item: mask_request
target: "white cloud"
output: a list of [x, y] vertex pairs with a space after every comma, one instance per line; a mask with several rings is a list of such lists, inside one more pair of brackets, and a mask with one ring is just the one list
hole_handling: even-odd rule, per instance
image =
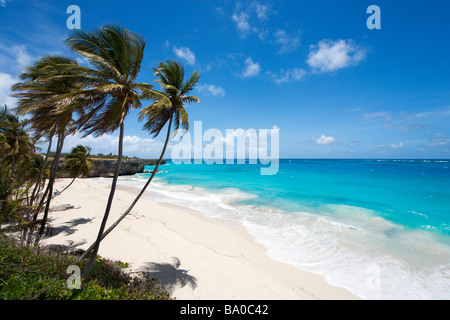
[[235, 13], [232, 15], [232, 19], [236, 24], [237, 29], [241, 32], [243, 36], [244, 36], [252, 30], [248, 21], [249, 17], [245, 12], [238, 12], [240, 13]]
[[269, 10], [269, 6], [254, 2], [253, 4], [255, 8], [255, 9], [258, 19], [263, 20], [267, 20], [268, 18]]
[[259, 39], [263, 38], [265, 33], [264, 28], [264, 22], [267, 21], [270, 14], [270, 5], [266, 4], [262, 4], [256, 1], [244, 4], [237, 2], [233, 13], [231, 17], [233, 21], [236, 25], [236, 27], [240, 34], [244, 38], [250, 34], [258, 34]]
[[315, 139], [316, 143], [319, 144], [330, 144], [334, 142], [335, 140], [335, 138], [331, 136], [329, 136], [321, 135], [319, 138]]
[[6, 6], [6, 2], [9, 0], [0, 0], [0, 5], [1, 7], [5, 7]]
[[282, 30], [280, 30], [275, 33], [275, 43], [280, 46], [278, 53], [286, 53], [294, 51], [300, 46], [300, 40], [299, 31], [296, 32], [291, 34], [286, 33], [286, 31]]
[[14, 98], [9, 95], [13, 92], [11, 92], [11, 86], [20, 81], [9, 74], [0, 72], [0, 106], [4, 106], [5, 104], [10, 108], [11, 108], [15, 107], [16, 103], [16, 98]]
[[245, 61], [246, 68], [242, 75], [244, 78], [257, 76], [261, 70], [259, 63], [253, 61], [251, 57], [248, 57]]
[[31, 65], [37, 58], [29, 53], [26, 45], [20, 45], [16, 44], [12, 45], [5, 45], [0, 42], [0, 67], [2, 71], [18, 73], [22, 71], [26, 67]]
[[[91, 154], [96, 154], [100, 153], [107, 154], [112, 153], [117, 154], [119, 138], [115, 136], [107, 134], [97, 137], [91, 135], [84, 137], [79, 133], [73, 135], [67, 136], [64, 143], [63, 152], [70, 152], [72, 148], [80, 144], [88, 146], [92, 148]], [[145, 158], [149, 158], [158, 157], [162, 150], [163, 142], [150, 138], [142, 138], [134, 135], [132, 136], [124, 136], [123, 149], [123, 154], [127, 156], [137, 156]], [[40, 143], [41, 149], [46, 149], [43, 146], [47, 143]], [[172, 148], [169, 141], [168, 149]]]
[[278, 84], [286, 83], [294, 81], [300, 81], [307, 73], [304, 69], [298, 68], [295, 68], [287, 70], [282, 69], [281, 68], [280, 73], [276, 74], [270, 71], [266, 72], [271, 78], [271, 80]]
[[199, 92], [204, 94], [207, 95], [211, 95], [220, 97], [224, 97], [225, 95], [225, 91], [222, 87], [211, 84], [204, 84], [202, 85], [198, 85], [197, 88]]
[[21, 81], [20, 79], [13, 76], [10, 74], [18, 74], [26, 67], [31, 65], [37, 58], [28, 53], [26, 45], [12, 45], [8, 46], [0, 43], [0, 69], [7, 72], [0, 72], [0, 106], [6, 105], [11, 108], [15, 108], [17, 99], [9, 95], [12, 95], [11, 86]]
[[31, 55], [26, 52], [26, 46], [24, 45], [16, 45], [18, 46], [13, 46], [12, 49], [15, 55], [15, 59], [21, 69], [30, 65], [34, 59]]
[[263, 29], [265, 30], [261, 30], [258, 34], [258, 39], [262, 41], [266, 39], [269, 33], [269, 30], [267, 29]]
[[307, 62], [312, 69], [319, 72], [331, 72], [339, 69], [356, 65], [366, 57], [366, 53], [364, 49], [354, 43], [354, 41], [350, 39], [351, 40], [339, 40], [335, 41], [325, 40], [320, 41], [317, 45], [310, 45], [310, 53]]
[[392, 144], [390, 145], [392, 149], [396, 150], [397, 149], [401, 148], [405, 145], [403, 144], [405, 143], [401, 142], [397, 144]]
[[195, 55], [190, 49], [186, 47], [182, 47], [178, 48], [174, 46], [173, 49], [176, 56], [185, 60], [190, 65], [194, 65], [195, 63]]

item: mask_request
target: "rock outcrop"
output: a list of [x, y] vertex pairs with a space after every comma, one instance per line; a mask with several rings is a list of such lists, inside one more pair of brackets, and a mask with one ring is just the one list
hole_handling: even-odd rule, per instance
[[[93, 164], [89, 172], [88, 177], [113, 177], [115, 168], [116, 167], [117, 159], [94, 159]], [[123, 159], [120, 168], [119, 175], [133, 175], [137, 173], [143, 173], [145, 165], [156, 165], [158, 160], [156, 159]], [[63, 173], [61, 170], [63, 166], [63, 161], [60, 161], [59, 166], [59, 178], [68, 177], [68, 174]], [[166, 160], [162, 159], [161, 165], [165, 164]]]

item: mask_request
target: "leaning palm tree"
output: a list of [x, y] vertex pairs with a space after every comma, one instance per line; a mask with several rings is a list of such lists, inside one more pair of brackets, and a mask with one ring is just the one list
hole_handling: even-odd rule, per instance
[[[46, 157], [30, 199], [29, 204], [33, 205], [39, 187], [43, 169], [48, 161], [52, 139], [56, 134], [57, 138], [56, 152], [51, 165], [49, 181], [39, 203], [38, 208], [42, 207], [45, 201], [44, 213], [38, 235], [35, 240], [35, 244], [38, 243], [44, 231], [47, 221], [52, 195], [54, 182], [56, 175], [60, 156], [66, 136], [76, 131], [73, 113], [77, 112], [83, 115], [86, 101], [78, 97], [86, 85], [79, 81], [80, 73], [74, 71], [78, 65], [75, 60], [59, 56], [47, 56], [39, 60], [33, 65], [25, 69], [20, 76], [23, 81], [14, 85], [12, 89], [17, 92], [13, 95], [18, 98], [17, 113], [31, 116], [28, 122], [30, 130], [34, 131], [37, 137], [45, 136], [49, 139], [49, 144]], [[40, 210], [36, 210], [32, 221], [36, 221]]]
[[38, 184], [37, 192], [38, 194], [45, 185], [50, 173], [50, 169], [49, 162], [44, 163], [44, 156], [37, 153], [33, 153], [29, 158], [27, 162], [23, 165], [19, 174], [22, 178], [22, 182], [26, 185], [25, 189], [27, 190], [27, 204], [31, 203], [30, 202], [29, 197], [29, 191], [32, 186]]
[[139, 99], [141, 90], [151, 90], [153, 86], [145, 83], [138, 83], [137, 78], [141, 67], [146, 41], [139, 35], [118, 26], [106, 26], [95, 32], [76, 30], [65, 40], [70, 49], [78, 53], [87, 59], [94, 68], [77, 66], [76, 68], [82, 75], [79, 80], [85, 83], [88, 88], [83, 92], [83, 97], [92, 101], [91, 105], [82, 119], [81, 129], [85, 132], [85, 135], [93, 134], [97, 136], [113, 132], [119, 129], [118, 158], [104, 215], [99, 230], [91, 258], [83, 275], [84, 281], [87, 279], [96, 257], [108, 218], [115, 192], [122, 157], [124, 130], [124, 120], [131, 109], [141, 108], [141, 104]]
[[[195, 70], [187, 81], [184, 80], [184, 68], [174, 61], [168, 60], [165, 64], [161, 62], [158, 69], [154, 68], [154, 73], [157, 78], [156, 82], [161, 85], [163, 91], [149, 90], [144, 90], [140, 98], [155, 100], [152, 104], [144, 108], [140, 113], [140, 120], [146, 119], [144, 126], [156, 138], [167, 123], [168, 129], [164, 145], [161, 154], [155, 167], [151, 175], [138, 195], [127, 210], [120, 216], [118, 220], [109, 227], [102, 236], [102, 239], [112, 231], [131, 211], [151, 182], [164, 156], [173, 124], [175, 129], [174, 136], [180, 127], [186, 130], [189, 128], [188, 115], [185, 109], [186, 104], [192, 103], [201, 101], [198, 97], [188, 95], [200, 79], [200, 75]], [[80, 260], [87, 256], [94, 247], [93, 243], [84, 253], [80, 258]]]
[[32, 152], [33, 146], [33, 142], [24, 127], [25, 123], [19, 120], [17, 116], [10, 113], [6, 105], [0, 110], [0, 132], [3, 136], [5, 141], [5, 147], [2, 153], [2, 161], [3, 165], [10, 165], [10, 173], [9, 178], [13, 179], [17, 167], [23, 162], [28, 159], [28, 157]]
[[26, 198], [28, 194], [28, 190], [32, 180], [29, 164], [33, 156], [33, 151], [34, 145], [33, 140], [28, 134], [24, 127], [24, 123], [15, 115], [9, 112], [6, 106], [0, 109], [0, 146], [1, 150], [0, 155], [0, 224], [6, 223], [16, 230], [22, 230], [22, 236], [24, 236], [30, 226], [28, 220], [25, 216], [27, 210], [26, 203]]
[[87, 146], [77, 145], [76, 147], [72, 148], [71, 152], [65, 156], [65, 162], [63, 170], [69, 173], [72, 178], [71, 182], [61, 191], [60, 190], [59, 195], [72, 185], [76, 178], [81, 175], [85, 177], [88, 175], [89, 171], [93, 164], [93, 161], [89, 159], [91, 148]]

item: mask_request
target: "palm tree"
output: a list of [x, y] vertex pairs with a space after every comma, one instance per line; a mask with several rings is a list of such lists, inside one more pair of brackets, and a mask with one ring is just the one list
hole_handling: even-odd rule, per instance
[[23, 163], [19, 172], [20, 178], [20, 184], [24, 186], [25, 191], [26, 189], [27, 204], [30, 205], [29, 192], [30, 188], [34, 185], [38, 185], [37, 192], [38, 194], [45, 185], [45, 181], [49, 178], [50, 169], [49, 171], [49, 163], [44, 163], [44, 157], [40, 154], [34, 153], [29, 156], [26, 162]]
[[0, 132], [3, 136], [5, 141], [4, 142], [5, 149], [2, 153], [2, 163], [5, 165], [10, 165], [9, 179], [14, 179], [14, 174], [17, 168], [31, 153], [34, 145], [32, 140], [24, 128], [24, 122], [19, 120], [17, 116], [10, 113], [6, 105], [0, 110]]
[[131, 109], [141, 108], [141, 104], [139, 99], [140, 91], [144, 89], [151, 90], [152, 86], [145, 83], [137, 83], [137, 79], [143, 58], [146, 41], [140, 36], [135, 34], [130, 31], [118, 26], [106, 26], [95, 32], [90, 32], [79, 30], [75, 30], [66, 41], [70, 49], [85, 57], [94, 68], [77, 66], [76, 68], [79, 72], [85, 74], [79, 79], [88, 87], [83, 94], [86, 99], [90, 99], [93, 103], [83, 118], [83, 123], [81, 127], [85, 135], [94, 134], [98, 136], [119, 130], [118, 158], [105, 211], [94, 247], [93, 254], [83, 275], [84, 280], [86, 281], [95, 260], [114, 197], [122, 157], [124, 129], [124, 120]]
[[[55, 155], [51, 165], [49, 181], [38, 207], [41, 208], [46, 198], [44, 213], [39, 231], [35, 244], [39, 242], [45, 228], [48, 216], [50, 204], [60, 156], [66, 136], [75, 132], [77, 128], [72, 114], [76, 111], [83, 116], [86, 100], [80, 99], [80, 92], [83, 92], [85, 84], [79, 81], [80, 73], [74, 71], [78, 65], [75, 60], [58, 56], [49, 56], [39, 59], [33, 66], [26, 68], [20, 77], [25, 81], [15, 84], [12, 89], [17, 92], [14, 96], [18, 97], [18, 106], [16, 110], [18, 114], [28, 114], [32, 117], [27, 121], [32, 131], [36, 132], [37, 137], [45, 136], [50, 141], [46, 157], [29, 202], [32, 206], [40, 183], [43, 170], [48, 160], [52, 139], [55, 134], [58, 138]], [[40, 210], [36, 210], [33, 218], [35, 222]]]
[[17, 226], [22, 229], [22, 235], [24, 235], [29, 226], [27, 219], [24, 215], [26, 212], [26, 198], [31, 179], [26, 169], [33, 156], [33, 149], [34, 145], [33, 140], [28, 134], [24, 128], [24, 124], [17, 116], [10, 113], [5, 105], [0, 111], [0, 144], [2, 152], [0, 154], [0, 224], [7, 223], [17, 230]]
[[[158, 136], [164, 126], [168, 123], [168, 129], [164, 145], [159, 159], [152, 173], [143, 188], [127, 210], [121, 216], [102, 236], [102, 239], [112, 231], [129, 213], [145, 191], [148, 186], [151, 182], [164, 156], [170, 136], [171, 129], [173, 124], [175, 129], [174, 136], [180, 127], [187, 130], [189, 128], [188, 115], [184, 107], [187, 104], [201, 101], [198, 97], [188, 95], [200, 79], [200, 75], [195, 70], [189, 79], [185, 83], [184, 78], [184, 68], [174, 61], [168, 60], [165, 64], [161, 62], [158, 69], [154, 68], [154, 73], [157, 78], [156, 82], [160, 84], [162, 88], [162, 92], [154, 90], [144, 90], [141, 97], [145, 99], [151, 99], [155, 102], [143, 109], [140, 113], [140, 120], [147, 119], [144, 126], [154, 137]], [[80, 260], [87, 256], [92, 249], [94, 245], [91, 245], [83, 254], [80, 258]]]
[[81, 175], [83, 176], [87, 176], [91, 167], [92, 167], [93, 162], [89, 159], [91, 148], [86, 146], [78, 145], [72, 149], [70, 153], [65, 156], [65, 164], [63, 170], [69, 173], [73, 179], [59, 194], [63, 192], [70, 187], [76, 178]]

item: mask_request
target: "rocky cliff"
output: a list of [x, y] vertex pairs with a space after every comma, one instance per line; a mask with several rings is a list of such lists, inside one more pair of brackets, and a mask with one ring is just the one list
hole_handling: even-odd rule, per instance
[[[123, 159], [120, 168], [119, 175], [133, 175], [137, 173], [144, 173], [144, 166], [149, 165], [156, 165], [158, 160], [156, 159]], [[93, 159], [93, 165], [89, 172], [88, 177], [113, 177], [117, 159]], [[59, 177], [68, 177], [68, 175], [61, 172], [63, 165], [63, 161], [60, 161], [58, 170], [60, 171]], [[161, 165], [165, 164], [167, 160], [162, 160]]]

